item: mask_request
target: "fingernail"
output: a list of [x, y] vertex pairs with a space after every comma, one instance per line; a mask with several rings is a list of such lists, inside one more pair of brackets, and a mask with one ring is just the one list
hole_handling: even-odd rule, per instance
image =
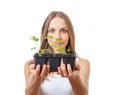
[[68, 67], [70, 67], [70, 64], [67, 64]]
[[64, 64], [62, 64], [62, 67], [64, 67]]

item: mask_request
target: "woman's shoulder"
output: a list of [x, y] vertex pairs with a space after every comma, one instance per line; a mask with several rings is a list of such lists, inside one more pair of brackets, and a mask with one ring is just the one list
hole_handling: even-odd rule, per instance
[[78, 64], [79, 62], [80, 66], [85, 67], [90, 67], [90, 63], [88, 59], [83, 58], [79, 57], [78, 60]]
[[89, 60], [81, 57], [79, 57], [79, 61], [82, 63], [89, 64], [90, 63]]

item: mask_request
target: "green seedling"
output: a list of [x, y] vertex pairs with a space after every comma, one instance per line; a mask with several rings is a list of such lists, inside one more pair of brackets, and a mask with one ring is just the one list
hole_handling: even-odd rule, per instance
[[40, 41], [39, 40], [37, 37], [33, 36], [32, 35], [30, 39], [36, 42]]
[[[31, 50], [37, 50], [38, 51], [38, 55], [41, 56], [44, 54], [49, 52], [49, 49], [44, 49], [38, 50], [38, 44], [39, 38], [38, 38], [35, 36], [31, 36], [31, 38], [30, 39], [36, 43], [36, 47], [32, 47]], [[48, 36], [46, 37], [44, 38], [46, 39], [52, 39], [52, 36]]]
[[68, 49], [66, 51], [63, 49], [59, 50], [59, 53], [64, 54], [71, 53], [71, 50], [69, 46]]
[[32, 35], [30, 39], [36, 43], [36, 46], [31, 48], [31, 50], [38, 50], [37, 46], [38, 48], [38, 43], [39, 39], [37, 37], [33, 36]]
[[39, 49], [38, 55], [41, 56], [45, 53], [45, 49], [41, 49], [40, 51]]
[[38, 55], [41, 56], [44, 54], [48, 53], [49, 49], [41, 49], [40, 51], [39, 49]]
[[35, 50], [36, 48], [37, 47], [33, 47], [32, 49], [31, 47], [31, 50]]
[[60, 39], [56, 39], [56, 42], [60, 42], [62, 40]]
[[52, 36], [49, 36], [45, 37], [45, 39], [52, 39], [54, 37]]
[[[31, 38], [30, 39], [36, 43], [36, 47], [32, 47], [31, 50], [37, 50], [38, 52], [38, 55], [41, 56], [44, 54], [49, 52], [49, 49], [42, 49], [38, 51], [38, 45], [39, 38], [38, 38], [35, 36], [31, 36]], [[67, 47], [69, 48], [65, 51], [64, 49], [58, 50], [59, 53], [62, 54], [70, 53], [71, 51], [70, 47]], [[60, 46], [52, 44], [51, 46], [59, 49], [63, 46]], [[49, 36], [45, 37], [45, 39], [52, 39], [54, 37], [52, 36]], [[57, 42], [61, 42], [61, 39], [56, 38], [58, 39], [54, 40]]]
[[[64, 49], [58, 50], [59, 53], [64, 54], [72, 52], [71, 51], [70, 47], [68, 47], [66, 51]], [[50, 45], [56, 48], [60, 49], [62, 46], [52, 45], [54, 44]], [[61, 42], [61, 39], [56, 38], [58, 39], [54, 40], [57, 42]]]
[[63, 48], [62, 50], [58, 50], [60, 54], [65, 54], [66, 52]]
[[72, 52], [71, 51], [70, 47], [67, 47], [69, 48], [65, 51], [68, 53]]
[[52, 43], [51, 47], [52, 46], [56, 48], [60, 48], [60, 46], [54, 45]]
[[[50, 45], [56, 48], [60, 48], [62, 46], [52, 45], [54, 44]], [[55, 42], [60, 42], [62, 40], [57, 38], [56, 38]]]

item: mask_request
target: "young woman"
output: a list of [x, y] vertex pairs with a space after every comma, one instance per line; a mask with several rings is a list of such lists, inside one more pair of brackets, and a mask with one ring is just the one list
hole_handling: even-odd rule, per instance
[[[40, 71], [40, 65], [37, 65], [35, 68], [34, 59], [28, 60], [25, 64], [25, 75], [26, 83], [25, 94], [28, 95], [88, 95], [88, 88], [89, 80], [90, 66], [89, 61], [85, 59], [79, 57], [79, 58], [76, 64], [75, 65], [76, 70], [72, 70], [70, 65], [69, 63], [66, 67], [61, 60], [61, 62], [60, 68], [59, 66], [58, 68], [58, 72], [49, 72], [50, 70], [50, 66], [48, 65], [43, 65], [41, 72]], [[58, 11], [54, 11], [50, 13], [46, 19], [43, 25], [41, 33], [41, 45], [40, 49], [44, 49], [46, 46], [47, 43], [47, 48], [49, 48], [51, 53], [59, 53], [60, 50], [62, 50], [66, 51], [68, 47], [70, 48], [72, 53], [75, 54], [76, 54], [75, 49], [75, 43], [74, 32], [72, 24], [69, 18], [65, 13]], [[52, 36], [53, 38], [51, 39], [46, 39], [48, 40], [43, 39], [47, 36]], [[61, 48], [57, 48], [53, 46], [55, 45], [60, 47]], [[57, 42], [56, 43], [56, 39], [58, 39], [61, 41]]]

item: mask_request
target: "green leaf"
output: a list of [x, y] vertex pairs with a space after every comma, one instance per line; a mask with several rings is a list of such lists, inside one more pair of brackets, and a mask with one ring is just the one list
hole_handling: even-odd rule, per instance
[[37, 37], [33, 36], [32, 35], [30, 39], [36, 42], [39, 40]]
[[60, 46], [54, 45], [52, 43], [51, 47], [52, 46], [56, 48], [60, 48]]
[[36, 48], [37, 47], [33, 47], [32, 49], [31, 47], [31, 50], [35, 50]]
[[68, 53], [72, 52], [71, 51], [70, 47], [68, 47], [67, 52]]
[[56, 39], [56, 42], [60, 42], [61, 40], [60, 39]]
[[45, 39], [52, 39], [54, 37], [52, 36], [49, 36], [45, 37]]
[[60, 50], [59, 49], [59, 53], [64, 54], [66, 53], [64, 49]]

